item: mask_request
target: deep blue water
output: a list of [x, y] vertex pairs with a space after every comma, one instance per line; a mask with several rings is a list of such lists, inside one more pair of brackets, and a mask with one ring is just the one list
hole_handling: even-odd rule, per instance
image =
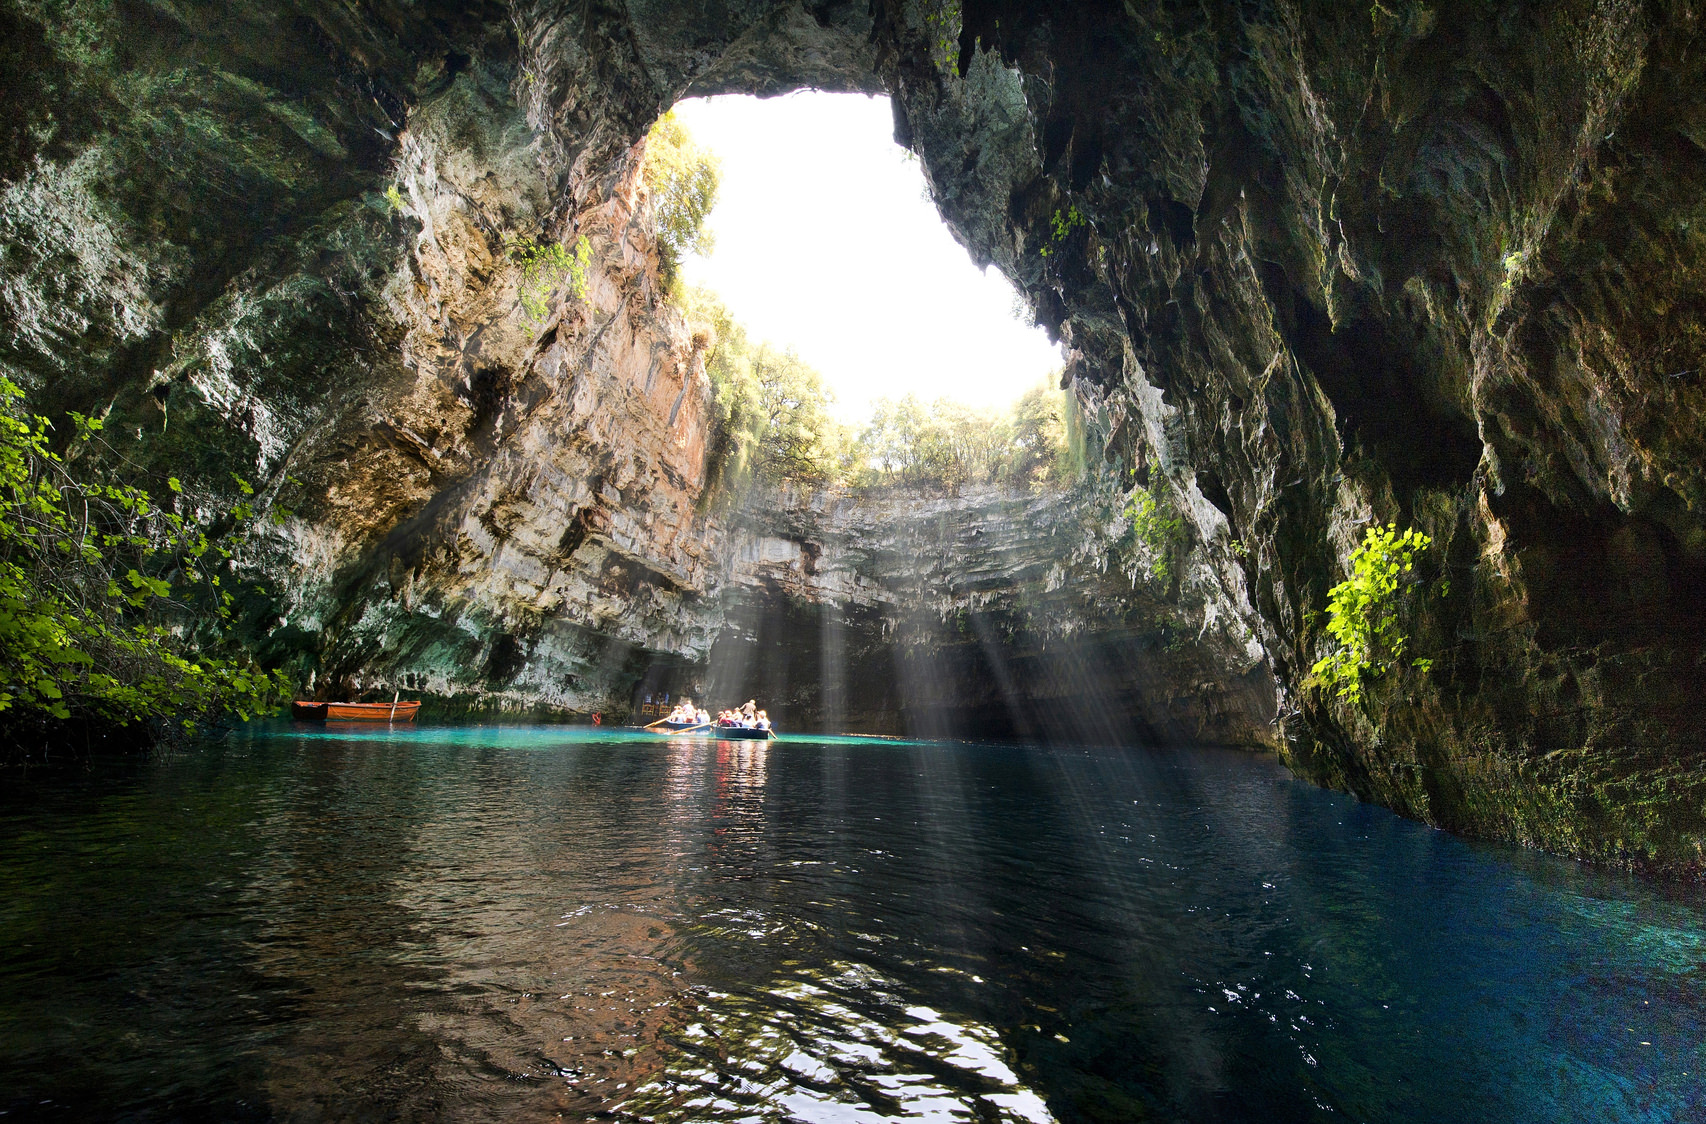
[[1469, 844], [1294, 780], [1272, 761], [1233, 753], [1134, 749], [1075, 750], [838, 739], [733, 744], [548, 727], [340, 731], [272, 724], [183, 756], [9, 776], [0, 799], [0, 1107], [13, 1119], [555, 1120], [593, 1117], [660, 1120], [1459, 1121], [1706, 1121], [1706, 909], [1698, 897], [1517, 850]]

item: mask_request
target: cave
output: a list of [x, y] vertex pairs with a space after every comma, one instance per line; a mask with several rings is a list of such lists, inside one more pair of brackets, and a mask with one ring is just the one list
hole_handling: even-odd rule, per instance
[[[537, 0], [56, 3], [0, 1], [0, 475], [0, 765], [80, 764], [0, 793], [1, 879], [44, 902], [0, 917], [20, 969], [0, 976], [0, 1112], [207, 1118], [807, 1118], [935, 1112], [982, 1120], [1594, 1119], [1638, 1112], [1606, 1090], [1641, 1089], [1656, 1120], [1698, 1112], [1701, 989], [1686, 960], [1703, 924], [1691, 882], [1706, 872], [1706, 73], [1698, 4], [1028, 0]], [[686, 99], [806, 90], [882, 96], [943, 225], [976, 265], [999, 271], [1061, 352], [1067, 484], [868, 488], [768, 480], [729, 504], [734, 425], [713, 373], [721, 340], [685, 313], [644, 162], [658, 120]], [[787, 740], [642, 741], [670, 701], [761, 697]], [[384, 734], [247, 722], [262, 688], [392, 710]], [[451, 733], [429, 742], [391, 727], [404, 694]], [[185, 750], [186, 666], [215, 729]]]
[[[665, 682], [705, 686], [737, 664], [774, 683], [790, 723], [1033, 739], [1065, 712], [1074, 738], [1266, 746], [1304, 775], [1442, 826], [1630, 866], [1695, 864], [1703, 740], [1690, 702], [1705, 684], [1689, 638], [1700, 607], [1698, 245], [1691, 209], [1706, 171], [1693, 121], [1692, 16], [1583, 11], [1526, 31], [1519, 15], [1463, 6], [1383, 15], [1345, 5], [1311, 12], [853, 1], [722, 9], [427, 4], [378, 14], [121, 6], [77, 34], [96, 44], [71, 73], [69, 27], [26, 7], [11, 13], [3, 243], [7, 332], [0, 363], [37, 412], [104, 418], [106, 443], [78, 463], [157, 489], [174, 472], [196, 512], [228, 510], [240, 476], [279, 514], [242, 547], [269, 590], [245, 611], [257, 650], [310, 685], [424, 691], [457, 712], [627, 716]], [[701, 504], [717, 434], [700, 348], [671, 309], [637, 171], [647, 129], [682, 98], [809, 89], [887, 95], [895, 141], [917, 156], [940, 217], [976, 263], [1005, 273], [1061, 347], [1096, 471], [1071, 503], [992, 513], [1014, 497], [897, 508], [890, 523], [802, 496], [729, 520]], [[1319, 684], [1327, 597], [1368, 525], [1391, 522], [1430, 536], [1405, 626], [1431, 670], [1396, 670], [1355, 706]], [[1163, 487], [1184, 520], [1178, 567], [1166, 589], [1145, 589], [1120, 520], [1133, 488]], [[586, 248], [586, 297], [518, 315], [516, 241]], [[1607, 794], [1590, 830], [1573, 821], [1565, 793], [1642, 791], [1663, 776], [1662, 815]], [[904, 577], [888, 552], [900, 541], [935, 553], [930, 575]], [[827, 636], [860, 674], [822, 692]], [[118, 101], [95, 93], [103, 73], [141, 84]], [[962, 580], [994, 566], [1006, 583]]]

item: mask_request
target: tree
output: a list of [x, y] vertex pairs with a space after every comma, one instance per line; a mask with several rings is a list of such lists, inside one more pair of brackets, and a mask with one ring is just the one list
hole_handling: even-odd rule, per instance
[[791, 351], [778, 352], [764, 343], [751, 353], [751, 367], [758, 386], [762, 425], [757, 474], [767, 480], [825, 483], [837, 477], [843, 440], [841, 428], [828, 413], [832, 396], [823, 385], [821, 375]]
[[[240, 717], [271, 708], [289, 687], [280, 674], [261, 672], [229, 638], [233, 602], [232, 550], [182, 515], [161, 507], [142, 489], [77, 480], [50, 446], [47, 419], [17, 415], [20, 388], [0, 376], [0, 722], [16, 742], [20, 722], [41, 731], [50, 722], [82, 721], [132, 728], [174, 717], [187, 726], [231, 712]], [[226, 533], [241, 532], [253, 519], [250, 485], [233, 477], [243, 497], [230, 510]], [[100, 421], [73, 414], [79, 444], [99, 439]], [[172, 477], [166, 487], [176, 498], [183, 486]]]
[[706, 496], [714, 503], [726, 503], [745, 492], [755, 481], [825, 483], [843, 478], [847, 441], [841, 427], [829, 414], [831, 399], [819, 373], [790, 351], [778, 351], [766, 344], [753, 345], [742, 327], [713, 293], [691, 288], [678, 295], [679, 306], [695, 331], [705, 334], [705, 368], [713, 390], [714, 430], [709, 449]]
[[913, 395], [876, 401], [870, 421], [854, 440], [830, 414], [832, 398], [820, 375], [793, 352], [753, 343], [717, 296], [702, 289], [683, 289], [672, 298], [705, 342], [705, 367], [713, 389], [715, 428], [709, 447], [706, 503], [725, 504], [757, 481], [820, 484], [845, 481], [860, 486], [894, 486], [956, 494], [969, 484], [1014, 483], [1033, 488], [1062, 486], [1076, 480], [1083, 471], [1083, 427], [1073, 399], [1047, 383], [1034, 387], [1009, 411], [977, 409], [944, 398], [928, 404]]
[[922, 449], [921, 437], [928, 424], [927, 409], [913, 396], [909, 395], [899, 401], [880, 399], [874, 404], [872, 419], [858, 439], [858, 445], [869, 471], [869, 483], [897, 484], [916, 483], [921, 479]]
[[720, 178], [720, 164], [714, 154], [700, 146], [671, 110], [657, 121], [645, 140], [642, 174], [649, 192], [656, 225], [661, 272], [667, 284], [675, 279], [683, 256], [688, 253], [710, 254], [715, 241], [704, 225], [715, 204]]
[[1032, 388], [1023, 395], [1013, 409], [1012, 438], [1014, 449], [1009, 471], [1014, 480], [1030, 483], [1046, 481], [1057, 475], [1058, 463], [1066, 443], [1063, 403], [1060, 392], [1054, 391], [1045, 383]]
[[955, 494], [967, 484], [1007, 482], [1039, 487], [1075, 479], [1077, 458], [1070, 445], [1071, 427], [1062, 420], [1076, 421], [1076, 410], [1061, 394], [1045, 385], [1032, 389], [1009, 411], [978, 410], [945, 398], [926, 404], [911, 395], [897, 401], [883, 398], [874, 405], [872, 419], [859, 436], [856, 448], [865, 468], [853, 478], [861, 484], [911, 487]]

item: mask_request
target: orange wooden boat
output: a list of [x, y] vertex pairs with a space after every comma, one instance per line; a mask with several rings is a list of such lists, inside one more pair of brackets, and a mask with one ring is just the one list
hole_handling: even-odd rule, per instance
[[292, 705], [292, 717], [301, 720], [316, 720], [413, 721], [421, 704], [417, 701], [397, 701], [390, 703], [358, 703], [295, 701]]

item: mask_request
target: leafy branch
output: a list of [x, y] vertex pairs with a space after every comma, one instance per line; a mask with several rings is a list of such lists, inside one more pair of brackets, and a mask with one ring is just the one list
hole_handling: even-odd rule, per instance
[[660, 271], [664, 281], [673, 284], [685, 254], [709, 255], [714, 247], [714, 237], [705, 224], [716, 203], [720, 181], [720, 162], [713, 153], [699, 145], [672, 110], [657, 120], [646, 139], [642, 174], [649, 194], [656, 225]]
[[1147, 488], [1138, 488], [1131, 495], [1123, 513], [1129, 522], [1129, 540], [1142, 546], [1149, 559], [1148, 566], [1151, 579], [1162, 586], [1170, 586], [1174, 572], [1175, 554], [1186, 538], [1184, 520], [1171, 501], [1158, 474]]
[[1039, 250], [1042, 257], [1047, 257], [1076, 229], [1087, 225], [1087, 220], [1074, 203], [1064, 211], [1056, 209], [1050, 217], [1050, 242]]
[[[60, 721], [94, 719], [126, 727], [174, 714], [190, 729], [196, 722], [232, 712], [241, 719], [271, 708], [290, 686], [281, 673], [261, 671], [240, 652], [219, 658], [191, 638], [199, 633], [215, 646], [228, 639], [235, 600], [231, 550], [183, 515], [156, 505], [147, 492], [135, 487], [78, 481], [50, 447], [48, 419], [16, 414], [22, 390], [0, 376], [0, 714], [31, 714]], [[71, 413], [78, 444], [96, 439], [101, 421]], [[233, 530], [242, 531], [255, 515], [245, 500], [232, 508]], [[254, 493], [247, 481], [233, 477], [245, 497]], [[176, 495], [183, 486], [172, 477], [166, 487]]]
[[[1362, 542], [1350, 556], [1351, 575], [1329, 591], [1327, 631], [1338, 644], [1336, 651], [1312, 665], [1312, 674], [1354, 706], [1362, 700], [1365, 680], [1381, 675], [1402, 662], [1409, 640], [1399, 626], [1399, 592], [1402, 581], [1413, 572], [1415, 555], [1431, 546], [1431, 537], [1412, 528], [1399, 532], [1394, 524], [1369, 526]], [[1425, 672], [1431, 669], [1432, 660], [1416, 659], [1411, 663]]]
[[573, 251], [556, 242], [543, 243], [527, 237], [513, 237], [504, 245], [511, 257], [519, 266], [518, 299], [528, 319], [537, 323], [546, 319], [550, 311], [549, 298], [566, 283], [571, 299], [584, 299], [586, 292], [588, 267], [591, 257], [591, 246], [586, 236], [582, 235], [575, 244]]

